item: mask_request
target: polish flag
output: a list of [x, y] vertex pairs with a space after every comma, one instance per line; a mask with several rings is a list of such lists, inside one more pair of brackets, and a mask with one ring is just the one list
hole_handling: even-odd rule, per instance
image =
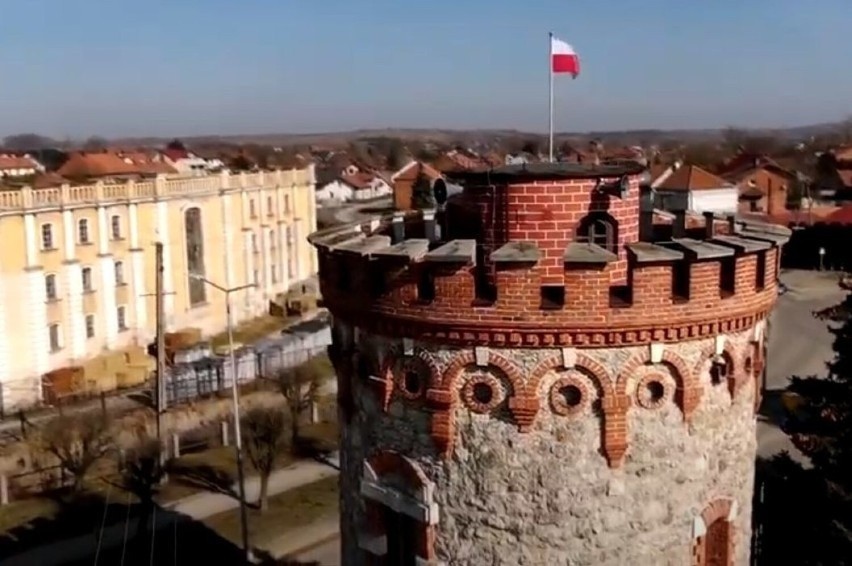
[[574, 79], [578, 76], [580, 69], [580, 62], [578, 56], [570, 44], [551, 36], [551, 69], [552, 73], [570, 73]]

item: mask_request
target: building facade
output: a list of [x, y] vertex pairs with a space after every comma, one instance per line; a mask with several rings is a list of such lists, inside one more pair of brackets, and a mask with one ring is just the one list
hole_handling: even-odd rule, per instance
[[161, 175], [151, 180], [0, 191], [0, 233], [5, 244], [0, 266], [3, 274], [0, 312], [0, 380], [4, 408], [36, 403], [40, 395], [40, 376], [52, 370], [73, 365], [104, 352], [148, 343], [155, 333], [155, 242], [163, 242], [166, 322], [169, 331], [192, 327], [211, 335], [226, 327], [225, 295], [189, 275], [194, 272], [225, 288], [254, 283], [257, 287], [233, 296], [232, 303], [237, 322], [260, 315], [268, 310], [268, 301], [316, 273], [316, 255], [305, 239], [316, 227], [313, 169], [235, 174], [226, 172], [202, 177], [167, 179]]
[[462, 176], [465, 192], [449, 200], [444, 211], [406, 212], [311, 236], [319, 251], [321, 293], [334, 318], [332, 357], [337, 371], [341, 426], [341, 529], [343, 564], [422, 564], [509, 565], [525, 564], [746, 566], [749, 560], [752, 494], [756, 448], [755, 415], [760, 401], [768, 315], [776, 301], [779, 252], [790, 233], [784, 228], [712, 220], [674, 241], [663, 229], [639, 236], [653, 211], [640, 206], [640, 167], [545, 164], [535, 168], [510, 167]]

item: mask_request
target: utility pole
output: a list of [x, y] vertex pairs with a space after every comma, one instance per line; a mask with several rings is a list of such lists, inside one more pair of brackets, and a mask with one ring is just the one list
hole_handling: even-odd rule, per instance
[[156, 295], [156, 329], [157, 365], [154, 397], [157, 415], [157, 423], [156, 427], [160, 464], [163, 465], [165, 461], [165, 453], [162, 435], [162, 421], [166, 403], [164, 394], [165, 374], [166, 368], [165, 335], [166, 326], [165, 319], [164, 259], [164, 248], [163, 243], [158, 241], [155, 245], [156, 281], [155, 287]]

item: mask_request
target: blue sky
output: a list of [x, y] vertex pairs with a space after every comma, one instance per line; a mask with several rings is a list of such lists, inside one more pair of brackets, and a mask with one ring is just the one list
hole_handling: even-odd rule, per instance
[[526, 0], [145, 0], [3, 0], [0, 15], [0, 136], [27, 130], [60, 137], [335, 131], [366, 127], [506, 127], [545, 132], [547, 125], [548, 30], [572, 44], [581, 56], [583, 70], [579, 79], [556, 78], [556, 130], [794, 125], [841, 119], [852, 113], [852, 73], [848, 72], [852, 41], [852, 12], [848, 0]]

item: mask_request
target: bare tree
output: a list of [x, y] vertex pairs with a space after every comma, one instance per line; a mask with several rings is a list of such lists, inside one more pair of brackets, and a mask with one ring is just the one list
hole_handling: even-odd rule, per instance
[[242, 419], [242, 436], [248, 457], [259, 474], [260, 487], [257, 505], [262, 512], [268, 508], [268, 482], [277, 458], [287, 446], [287, 433], [289, 424], [284, 414], [280, 409], [272, 407], [254, 407], [248, 411]]
[[286, 369], [278, 373], [276, 380], [280, 390], [285, 399], [290, 417], [291, 441], [294, 446], [298, 443], [300, 436], [300, 417], [317, 399], [322, 379], [325, 377], [318, 372], [314, 365], [309, 362], [295, 367]]
[[47, 423], [41, 431], [40, 438], [44, 450], [56, 457], [61, 467], [73, 476], [73, 490], [78, 493], [82, 488], [86, 476], [92, 465], [105, 455], [112, 446], [112, 440], [109, 429], [109, 420], [100, 413], [87, 413], [71, 416], [60, 416]]
[[148, 519], [151, 515], [154, 505], [154, 498], [164, 477], [164, 470], [161, 464], [161, 452], [162, 448], [159, 442], [155, 439], [146, 436], [141, 439], [137, 448], [128, 454], [123, 472], [124, 487], [139, 498], [142, 511], [137, 527], [137, 536], [147, 531]]

